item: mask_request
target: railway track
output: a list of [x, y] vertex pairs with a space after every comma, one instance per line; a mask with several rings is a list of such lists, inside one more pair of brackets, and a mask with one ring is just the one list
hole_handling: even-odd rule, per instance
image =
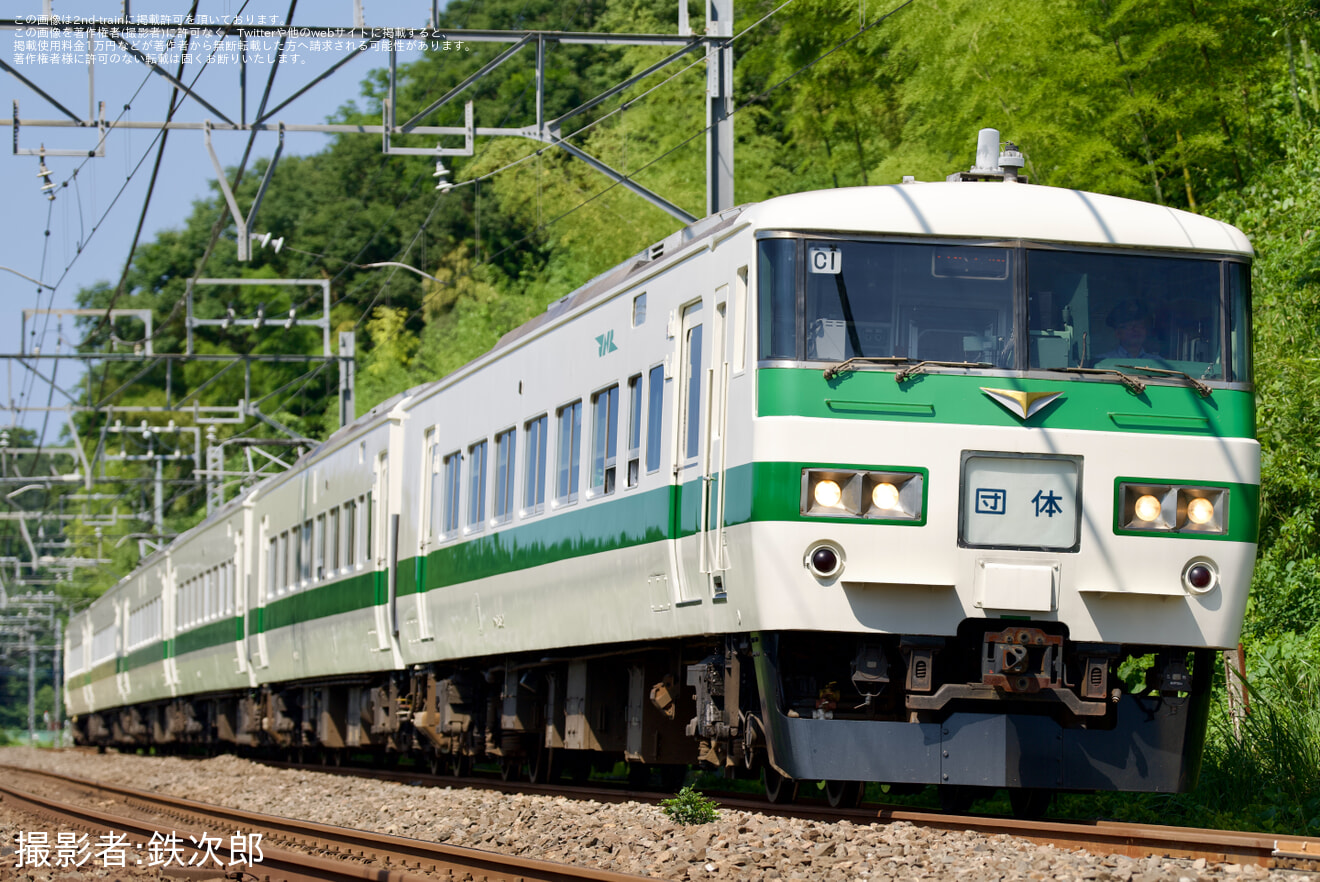
[[[220, 878], [220, 864], [233, 862], [246, 870], [242, 878], [276, 882], [428, 882], [438, 879], [502, 882], [634, 882], [645, 877], [508, 855], [308, 822], [217, 806], [61, 774], [1, 765], [6, 780], [0, 782], [0, 794], [9, 808], [90, 834], [121, 834], [141, 852], [149, 840], [172, 833], [179, 841], [177, 856], [160, 870], [167, 876], [196, 880]], [[257, 850], [233, 851], [229, 832], [238, 830], [246, 843], [258, 842]], [[207, 851], [194, 845], [206, 845], [208, 836], [214, 841]]]
[[[773, 805], [763, 800], [715, 793], [722, 808], [829, 822], [848, 821], [857, 825], [904, 822], [931, 829], [973, 831], [989, 836], [1008, 835], [1042, 845], [1136, 858], [1159, 857], [1202, 859], [1212, 863], [1254, 864], [1266, 868], [1320, 870], [1320, 839], [1106, 821], [1039, 820], [1026, 822], [1012, 818], [977, 815], [953, 815], [908, 807], [868, 805], [851, 809], [832, 809], [822, 803], [802, 802], [790, 805]], [[232, 827], [240, 823], [269, 832], [270, 841], [359, 858], [365, 851], [379, 856], [375, 865], [406, 873], [420, 861], [435, 861], [431, 855], [454, 852], [464, 857], [499, 858], [490, 853], [280, 819], [248, 814], [50, 773], [52, 779], [95, 790], [117, 800], [162, 805], [171, 811], [205, 813], [201, 815], [178, 814], [179, 822], [189, 818], [214, 818]], [[483, 788], [502, 792], [560, 796], [611, 803], [634, 801], [654, 803], [670, 795], [605, 786], [535, 785], [525, 782], [506, 782], [496, 778], [435, 776], [416, 770], [321, 766], [269, 761], [268, 766], [384, 780], [416, 786]], [[594, 875], [542, 876], [520, 872], [509, 878], [491, 874], [490, 878], [633, 880], [639, 877], [601, 871]], [[359, 837], [342, 845], [321, 837], [320, 830]], [[574, 870], [550, 864], [556, 870]], [[387, 846], [372, 845], [378, 840]]]
[[[906, 806], [870, 805], [849, 809], [834, 809], [810, 801], [778, 806], [763, 799], [712, 793], [723, 808], [830, 822], [846, 821], [863, 824], [904, 822], [940, 830], [970, 830], [989, 835], [1011, 835], [1038, 844], [1139, 858], [1158, 856], [1309, 870], [1320, 870], [1320, 838], [1278, 837], [1269, 834], [1095, 820], [1022, 820], [1006, 817], [944, 813]], [[602, 802], [634, 801], [656, 803], [673, 795], [614, 787], [510, 782], [491, 777], [457, 777], [429, 774], [420, 770], [378, 769], [264, 761], [269, 766], [348, 776], [356, 776], [420, 786], [450, 787], [454, 786], [477, 787], [505, 792], [544, 795], [565, 795]]]

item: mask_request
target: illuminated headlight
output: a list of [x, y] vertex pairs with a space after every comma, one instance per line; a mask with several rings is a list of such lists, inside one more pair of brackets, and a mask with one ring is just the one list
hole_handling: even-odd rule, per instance
[[894, 484], [887, 482], [879, 482], [874, 485], [871, 496], [873, 505], [876, 509], [891, 511], [899, 509], [900, 505], [900, 492]]
[[1189, 500], [1187, 506], [1187, 517], [1190, 522], [1199, 526], [1203, 526], [1212, 521], [1215, 513], [1213, 502], [1203, 497], [1196, 497]]
[[1155, 531], [1168, 533], [1217, 535], [1226, 533], [1229, 490], [1221, 488], [1166, 484], [1120, 483], [1118, 520], [1120, 528], [1130, 530]]
[[830, 469], [804, 469], [802, 481], [802, 515], [912, 521], [920, 521], [923, 515], [924, 475], [918, 472], [874, 471]]
[[842, 500], [842, 492], [838, 482], [827, 478], [815, 482], [812, 493], [815, 504], [823, 508], [838, 508]]
[[1160, 519], [1162, 511], [1160, 499], [1153, 495], [1146, 494], [1138, 497], [1134, 505], [1134, 514], [1138, 520], [1148, 523], [1153, 523]]

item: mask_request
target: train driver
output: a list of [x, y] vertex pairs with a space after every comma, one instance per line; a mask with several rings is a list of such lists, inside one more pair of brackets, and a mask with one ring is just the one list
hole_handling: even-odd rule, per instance
[[1110, 312], [1106, 320], [1106, 325], [1114, 330], [1118, 344], [1112, 349], [1099, 355], [1097, 360], [1114, 359], [1151, 359], [1160, 360], [1158, 353], [1149, 351], [1146, 347], [1151, 321], [1150, 314], [1144, 304], [1135, 299], [1130, 298], [1119, 302]]

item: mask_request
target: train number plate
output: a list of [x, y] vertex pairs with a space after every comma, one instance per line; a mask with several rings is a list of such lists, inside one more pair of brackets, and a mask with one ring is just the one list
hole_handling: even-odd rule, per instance
[[973, 547], [1075, 550], [1078, 544], [1081, 505], [1080, 482], [1081, 460], [1076, 457], [1039, 457], [970, 451], [963, 454], [962, 495], [960, 502], [960, 540], [963, 545]]

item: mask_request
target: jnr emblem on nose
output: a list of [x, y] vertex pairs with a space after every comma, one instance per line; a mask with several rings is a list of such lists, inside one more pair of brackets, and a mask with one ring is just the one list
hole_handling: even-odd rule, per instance
[[981, 387], [981, 391], [1014, 415], [1026, 420], [1035, 415], [1061, 396], [1062, 392], [1026, 392], [1015, 390], [1006, 390]]

